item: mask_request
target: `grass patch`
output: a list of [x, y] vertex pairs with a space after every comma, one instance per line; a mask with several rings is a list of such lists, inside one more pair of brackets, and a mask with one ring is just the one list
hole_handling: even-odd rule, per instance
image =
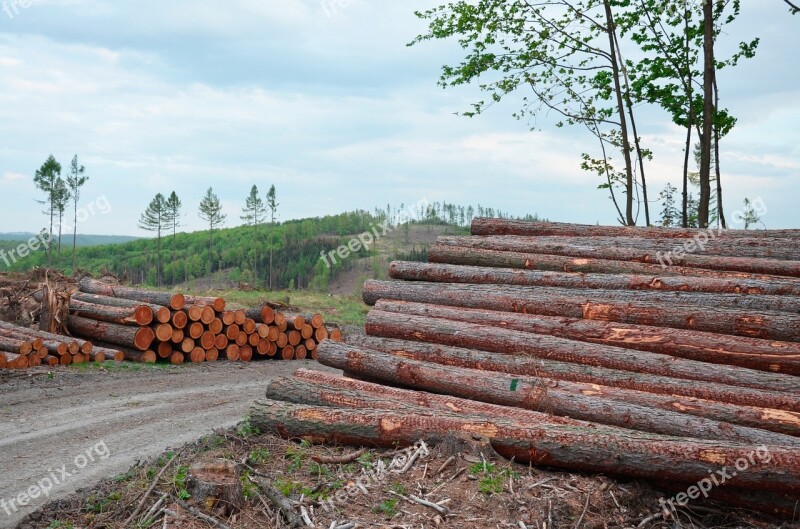
[[399, 502], [399, 498], [392, 498], [384, 500], [380, 503], [374, 508], [371, 510], [376, 514], [382, 514], [390, 519], [394, 517], [399, 512], [397, 506]]

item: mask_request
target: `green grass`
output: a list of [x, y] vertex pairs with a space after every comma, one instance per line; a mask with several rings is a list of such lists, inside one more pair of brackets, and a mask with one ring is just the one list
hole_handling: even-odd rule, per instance
[[519, 477], [518, 473], [507, 468], [500, 470], [493, 463], [474, 463], [470, 468], [470, 474], [479, 477], [478, 486], [479, 491], [487, 495], [503, 493], [504, 488], [504, 483], [505, 479], [510, 477], [514, 479]]
[[94, 371], [102, 369], [109, 371], [119, 371], [136, 372], [157, 369], [167, 369], [175, 366], [168, 363], [145, 364], [125, 361], [126, 362], [106, 362], [98, 364], [93, 362], [78, 364], [72, 364], [66, 367], [71, 370], [80, 371]]
[[399, 512], [397, 506], [399, 502], [399, 498], [391, 498], [383, 501], [371, 510], [377, 514], [382, 514], [390, 519], [395, 516]]
[[267, 292], [245, 292], [236, 290], [220, 291], [218, 295], [224, 298], [233, 307], [244, 308], [258, 306], [263, 300], [279, 302], [288, 297], [291, 306], [296, 307], [299, 311], [312, 313], [319, 312], [326, 320], [334, 323], [345, 324], [363, 325], [368, 308], [359, 297], [334, 295], [306, 290], [286, 290]]

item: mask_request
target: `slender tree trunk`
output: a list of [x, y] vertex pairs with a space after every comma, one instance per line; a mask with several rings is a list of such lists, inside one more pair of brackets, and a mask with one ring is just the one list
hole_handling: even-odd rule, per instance
[[704, 27], [704, 99], [701, 144], [700, 193], [698, 212], [698, 227], [707, 229], [709, 222], [709, 211], [711, 190], [710, 183], [714, 110], [713, 85], [715, 67], [714, 50], [714, 7], [712, 2], [708, 0], [703, 3]]
[[623, 98], [620, 77], [621, 76], [615, 42], [616, 28], [609, 0], [604, 0], [608, 34], [610, 46], [610, 57], [611, 61], [615, 87], [617, 108], [620, 120], [622, 141], [622, 149], [626, 167], [626, 224], [631, 226], [635, 225], [635, 220], [633, 217], [633, 196], [634, 190], [632, 161], [630, 151], [631, 151], [629, 138], [628, 127]]
[[[161, 228], [159, 224], [159, 228], [157, 234], [157, 285], [160, 286], [162, 285], [161, 274], [162, 267], [161, 250]], [[159, 219], [159, 223], [161, 222]]]
[[688, 6], [684, 14], [685, 25], [684, 29], [686, 41], [685, 42], [685, 62], [687, 70], [686, 95], [687, 95], [687, 135], [685, 151], [683, 178], [682, 203], [682, 228], [689, 228], [688, 213], [688, 181], [689, 165], [691, 157], [692, 128], [695, 120], [693, 98], [693, 80], [690, 54], [691, 46], [689, 34], [689, 19], [690, 15]]
[[73, 236], [72, 261], [73, 274], [76, 267], [76, 249], [77, 227], [77, 196], [74, 202]]
[[[727, 229], [727, 225], [724, 213], [723, 207], [721, 178], [720, 159], [720, 151], [719, 147], [720, 137], [720, 132], [717, 126], [715, 124], [714, 131], [714, 147], [715, 151], [714, 155], [715, 163], [717, 193], [717, 208], [718, 224], [723, 229]], [[716, 77], [714, 77], [715, 110], [719, 108], [719, 95]]]
[[63, 215], [63, 211], [60, 211], [59, 214], [58, 240], [57, 260], [57, 264], [61, 264], [61, 249], [62, 235]]
[[52, 248], [53, 232], [54, 210], [55, 205], [53, 191], [50, 191], [50, 219], [49, 238], [47, 248], [47, 259], [48, 267], [52, 266]]

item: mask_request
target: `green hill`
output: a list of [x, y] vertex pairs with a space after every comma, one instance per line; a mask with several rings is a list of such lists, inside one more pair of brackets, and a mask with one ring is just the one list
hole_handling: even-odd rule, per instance
[[[138, 239], [138, 237], [126, 236], [90, 235], [78, 234], [76, 238], [76, 246], [81, 247], [115, 244], [127, 243]], [[0, 244], [10, 242], [26, 241], [35, 236], [37, 234], [26, 232], [13, 232], [9, 233], [0, 233]], [[62, 235], [62, 247], [71, 247], [72, 243], [72, 233]]]

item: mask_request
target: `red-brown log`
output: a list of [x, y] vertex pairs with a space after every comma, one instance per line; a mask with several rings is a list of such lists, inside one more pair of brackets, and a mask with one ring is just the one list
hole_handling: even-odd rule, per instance
[[288, 341], [289, 345], [294, 346], [295, 346], [299, 345], [302, 339], [302, 337], [301, 333], [295, 330], [293, 330], [288, 333]]
[[257, 333], [247, 334], [248, 340], [248, 344], [252, 347], [256, 347], [261, 339], [259, 335]]
[[220, 334], [215, 337], [215, 348], [220, 351], [224, 351], [227, 347], [230, 342], [224, 334]]
[[228, 326], [225, 330], [225, 336], [231, 341], [235, 341], [240, 333], [240, 327], [236, 324]]
[[185, 338], [180, 344], [180, 348], [183, 353], [189, 354], [195, 347], [195, 342], [193, 339], [189, 338]]
[[184, 352], [180, 351], [174, 351], [170, 357], [170, 360], [171, 364], [176, 365], [180, 365], [184, 363], [185, 359], [185, 357]]
[[206, 331], [201, 335], [199, 343], [201, 347], [205, 350], [212, 349], [215, 345], [216, 335], [210, 331]]
[[[708, 477], [710, 472], [734, 467], [737, 460], [752, 453], [754, 448], [726, 442], [695, 440], [655, 435], [650, 436], [618, 434], [608, 435], [567, 425], [537, 424], [523, 425], [516, 421], [498, 418], [467, 417], [441, 412], [427, 415], [389, 410], [351, 410], [292, 404], [278, 401], [258, 401], [250, 408], [251, 423], [264, 433], [333, 444], [392, 447], [412, 445], [421, 439], [437, 441], [452, 433], [468, 436], [480, 435], [489, 439], [494, 449], [501, 455], [516, 462], [637, 478], [690, 482], [697, 482]], [[794, 448], [775, 447], [770, 449], [771, 463], [759, 464], [740, 474], [730, 484], [742, 489], [794, 492], [800, 490], [800, 453]]]
[[167, 359], [172, 355], [173, 351], [173, 344], [170, 342], [162, 342], [158, 344], [157, 352], [158, 358]]
[[299, 345], [295, 347], [294, 352], [294, 358], [299, 360], [306, 359], [307, 355], [307, 350], [305, 346], [303, 345]]
[[84, 302], [73, 298], [69, 303], [69, 309], [72, 314], [83, 317], [122, 325], [135, 326], [141, 326], [148, 325], [154, 321], [154, 314], [151, 308], [146, 305], [139, 305], [135, 307], [128, 308], [107, 306]]
[[240, 350], [238, 345], [234, 344], [229, 344], [225, 350], [225, 355], [228, 361], [238, 361], [240, 356]]
[[162, 342], [166, 342], [171, 340], [173, 335], [173, 327], [168, 323], [166, 324], [160, 324], [155, 327], [154, 332], [155, 336], [157, 340]]
[[256, 353], [260, 356], [265, 356], [269, 353], [270, 349], [270, 343], [267, 339], [261, 338], [258, 343], [256, 347]]
[[238, 336], [236, 337], [235, 342], [236, 344], [240, 346], [240, 347], [248, 344], [249, 337], [246, 333], [240, 332]]
[[764, 295], [789, 295], [800, 296], [800, 282], [792, 280], [722, 279], [709, 277], [656, 275], [577, 273], [529, 270], [522, 270], [515, 268], [508, 268], [469, 266], [434, 263], [415, 263], [398, 261], [390, 264], [389, 271], [390, 277], [394, 279], [436, 282], [467, 283], [485, 283], [545, 287], [553, 287], [577, 289], [595, 289], [694, 292]]
[[5, 352], [4, 355], [6, 359], [6, 368], [11, 369], [25, 369], [30, 367], [30, 357], [26, 355], [16, 354], [18, 353]]
[[[363, 349], [377, 350], [407, 359], [437, 363], [442, 365], [489, 371], [496, 371], [527, 376], [545, 376], [556, 379], [556, 375], [539, 368], [538, 359], [530, 359], [529, 363], [518, 357], [512, 357], [513, 363], [504, 363], [504, 355], [475, 350], [402, 340], [373, 337], [358, 333], [348, 337], [348, 345]], [[800, 413], [747, 406], [743, 406], [687, 397], [667, 398], [663, 395], [637, 391], [632, 391], [621, 394], [630, 398], [629, 402], [704, 417], [722, 422], [726, 422], [800, 437]], [[586, 369], [586, 366], [574, 366], [573, 370], [579, 373]], [[362, 379], [363, 375], [353, 374]]]
[[[362, 292], [365, 303], [373, 305], [380, 299], [469, 307], [510, 312], [529, 313], [675, 328], [785, 341], [800, 341], [800, 315], [786, 312], [755, 312], [710, 306], [700, 307], [670, 303], [654, 305], [652, 302], [608, 299], [614, 291], [600, 291], [536, 288], [488, 285], [472, 285], [370, 280], [365, 283]], [[654, 293], [629, 293], [655, 297]], [[566, 295], [553, 293], [566, 290]], [[594, 293], [603, 292], [602, 296]]]
[[252, 319], [247, 318], [245, 321], [242, 325], [242, 329], [245, 333], [250, 334], [254, 333], [256, 329], [256, 322]]
[[113, 297], [121, 298], [170, 307], [174, 310], [179, 310], [183, 308], [183, 296], [179, 294], [174, 294], [167, 292], [156, 291], [112, 285], [101, 281], [95, 280], [87, 276], [82, 279], [79, 285], [80, 291], [91, 294], [96, 294]]
[[611, 237], [670, 238], [691, 238], [712, 231], [720, 238], [790, 238], [795, 239], [800, 238], [800, 230], [794, 229], [768, 230], [715, 230], [711, 229], [611, 226], [584, 225], [578, 224], [476, 217], [471, 221], [471, 235], [507, 235], [530, 236]]
[[[108, 358], [113, 358], [118, 361], [126, 360], [127, 361], [142, 363], [156, 363], [158, 356], [155, 351], [151, 350], [141, 351], [127, 347], [111, 344], [101, 343], [103, 347], [95, 347], [96, 350], [105, 352]], [[108, 351], [113, 351], [113, 356], [108, 355]]]
[[188, 336], [194, 339], [198, 339], [202, 336], [205, 331], [204, 325], [197, 320], [189, 325]]
[[226, 303], [224, 299], [220, 297], [211, 297], [193, 296], [187, 295], [185, 298], [185, 304], [190, 305], [211, 306], [215, 312], [223, 312], [225, 309]]
[[555, 415], [648, 432], [707, 439], [722, 438], [747, 443], [761, 443], [767, 436], [778, 444], [800, 446], [800, 438], [710, 419], [678, 411], [679, 406], [696, 405], [699, 400], [688, 400], [679, 396], [659, 395], [658, 399], [672, 408], [665, 406], [655, 408], [639, 403], [638, 398], [647, 393], [594, 384], [558, 381], [544, 377], [510, 375], [502, 373], [448, 366], [403, 358], [373, 350], [363, 349], [327, 340], [319, 347], [319, 363], [388, 384], [398, 384], [411, 388], [495, 404], [546, 412]]
[[287, 333], [283, 332], [281, 332], [278, 336], [275, 343], [276, 343], [279, 349], [284, 347], [287, 346], [288, 342], [288, 337]]
[[247, 313], [243, 310], [235, 310], [234, 313], [235, 320], [235, 324], [239, 326], [243, 325], [247, 318]]
[[191, 305], [187, 311], [188, 319], [193, 322], [199, 322], [202, 316], [203, 310], [201, 306]]
[[206, 361], [209, 362], [215, 362], [218, 360], [219, 356], [219, 350], [216, 348], [211, 348], [206, 351]]
[[343, 337], [341, 330], [337, 328], [333, 328], [335, 329], [330, 330], [329, 335], [330, 339], [334, 341], [342, 341]]
[[292, 360], [294, 357], [295, 353], [295, 349], [292, 345], [287, 345], [281, 349], [281, 358], [284, 360]]
[[188, 316], [185, 310], [175, 311], [172, 316], [171, 322], [174, 328], [183, 329], [188, 325]]
[[216, 317], [216, 313], [213, 306], [207, 305], [202, 307], [200, 320], [203, 324], [207, 325], [211, 324]]
[[223, 321], [219, 318], [214, 318], [208, 326], [208, 330], [214, 334], [219, 334], [223, 331], [224, 325]]
[[572, 318], [515, 313], [384, 300], [379, 300], [375, 309], [390, 312], [446, 319], [552, 336], [585, 342], [617, 346], [625, 348], [651, 352], [717, 364], [731, 365], [764, 371], [794, 375], [800, 375], [800, 342], [782, 342], [677, 329]]
[[221, 319], [225, 327], [234, 324], [235, 322], [235, 315], [234, 311], [226, 310], [221, 315]]
[[71, 294], [71, 300], [73, 300], [100, 305], [124, 308], [135, 308], [144, 305], [150, 308], [154, 315], [155, 321], [159, 323], [167, 323], [171, 321], [172, 315], [172, 311], [167, 307], [162, 305], [149, 303], [144, 303], [140, 301], [101, 295], [87, 293], [78, 291]]
[[27, 355], [33, 351], [33, 345], [31, 341], [15, 339], [4, 336], [0, 336], [0, 351], [4, 351], [9, 353], [13, 353]]
[[[637, 373], [647, 373], [672, 380], [696, 381], [731, 386], [730, 391], [716, 391], [714, 400], [745, 405], [800, 411], [800, 379], [787, 375], [768, 373], [731, 366], [724, 366], [671, 357], [667, 355], [637, 351], [612, 346], [578, 342], [555, 337], [456, 321], [390, 313], [374, 310], [368, 314], [365, 327], [368, 335], [419, 341], [486, 351], [508, 355], [536, 358]], [[694, 384], [695, 391], [702, 391], [708, 384]], [[782, 391], [770, 391], [777, 384]]]
[[190, 354], [190, 361], [193, 363], [200, 363], [205, 362], [206, 358], [206, 351], [200, 347], [195, 347]]
[[248, 362], [252, 361], [253, 355], [253, 350], [250, 345], [240, 346], [239, 353], [239, 360], [243, 362]]
[[[581, 258], [565, 256], [479, 249], [436, 244], [429, 248], [428, 257], [430, 262], [436, 263], [549, 271], [576, 273], [631, 274], [655, 276], [694, 276], [708, 278], [765, 281], [779, 288], [786, 288], [790, 294], [795, 294], [800, 284], [796, 278], [784, 277], [765, 274], [755, 274], [731, 271], [719, 271], [696, 268], [643, 263], [592, 258]], [[772, 292], [778, 294], [783, 292]]]
[[635, 249], [602, 246], [555, 244], [540, 242], [535, 238], [510, 237], [505, 236], [469, 237], [446, 237], [437, 238], [437, 244], [492, 250], [567, 256], [577, 258], [592, 258], [657, 264], [663, 267], [676, 266], [717, 270], [792, 277], [800, 277], [800, 261], [746, 257], [717, 256], [700, 253], [680, 252], [674, 252], [670, 246], [661, 250], [655, 248]]
[[173, 329], [172, 333], [171, 340], [172, 343], [177, 344], [181, 343], [186, 337], [184, 331], [181, 329]]
[[155, 339], [155, 333], [148, 327], [135, 328], [73, 316], [68, 316], [67, 327], [70, 333], [91, 339], [126, 347], [132, 347], [141, 351], [147, 351]]

